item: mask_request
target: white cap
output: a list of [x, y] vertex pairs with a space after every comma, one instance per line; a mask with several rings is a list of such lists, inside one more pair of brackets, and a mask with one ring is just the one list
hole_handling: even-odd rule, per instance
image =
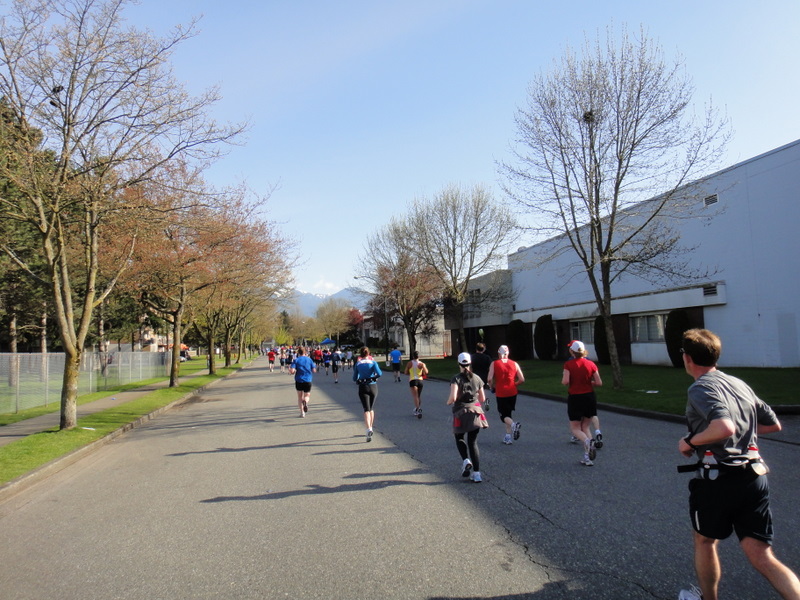
[[504, 345], [501, 345], [498, 350], [498, 355], [504, 356], [509, 354], [509, 350], [508, 346]]
[[467, 366], [471, 364], [471, 355], [468, 353], [464, 352], [458, 355], [458, 363], [463, 366]]
[[569, 348], [574, 352], [579, 353], [581, 353], [585, 351], [585, 347], [583, 343], [583, 342], [576, 340], [577, 341], [573, 341]]

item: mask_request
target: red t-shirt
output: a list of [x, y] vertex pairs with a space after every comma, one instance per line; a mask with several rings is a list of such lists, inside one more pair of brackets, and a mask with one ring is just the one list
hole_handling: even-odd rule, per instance
[[517, 370], [517, 363], [509, 359], [504, 362], [502, 359], [494, 361], [494, 370], [493, 374], [495, 387], [495, 393], [497, 397], [505, 398], [517, 395], [518, 391], [515, 381]]
[[568, 394], [583, 394], [595, 391], [592, 382], [593, 374], [598, 371], [597, 366], [591, 360], [584, 358], [577, 358], [566, 361], [563, 369], [568, 371], [570, 375], [568, 389]]

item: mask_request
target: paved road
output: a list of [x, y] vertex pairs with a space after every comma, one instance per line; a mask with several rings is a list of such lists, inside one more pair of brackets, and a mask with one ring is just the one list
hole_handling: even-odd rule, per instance
[[[268, 372], [263, 360], [201, 393], [200, 400], [169, 412], [120, 437], [72, 466], [0, 504], [0, 596], [4, 599], [143, 599], [356, 598], [675, 599], [680, 588], [693, 580], [686, 502], [686, 476], [675, 473], [677, 437], [684, 431], [682, 425], [610, 413], [601, 414], [607, 444], [592, 469], [579, 465], [579, 448], [569, 444], [563, 403], [520, 397], [518, 416], [523, 425], [521, 440], [505, 447], [495, 410], [490, 413], [491, 428], [479, 434], [485, 483], [475, 485], [460, 478], [460, 462], [449, 430], [446, 383], [427, 381], [423, 395], [424, 419], [414, 419], [408, 386], [384, 376], [378, 400], [375, 441], [365, 444], [356, 387], [345, 378], [339, 385], [317, 374], [308, 418], [298, 418], [290, 376]], [[772, 484], [777, 525], [776, 553], [799, 570], [797, 446], [764, 439], [761, 447], [773, 470]], [[723, 544], [723, 597], [745, 599], [777, 597], [745, 563], [734, 540]]]

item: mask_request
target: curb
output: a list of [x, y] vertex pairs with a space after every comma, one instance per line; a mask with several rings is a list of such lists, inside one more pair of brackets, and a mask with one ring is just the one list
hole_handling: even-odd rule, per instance
[[30, 488], [51, 476], [74, 464], [86, 456], [127, 432], [178, 406], [192, 402], [205, 390], [228, 377], [234, 376], [254, 363], [253, 360], [240, 369], [223, 378], [218, 379], [200, 387], [184, 396], [115, 430], [103, 437], [65, 455], [58, 457], [43, 465], [0, 486], [0, 503], [4, 502], [17, 494]]

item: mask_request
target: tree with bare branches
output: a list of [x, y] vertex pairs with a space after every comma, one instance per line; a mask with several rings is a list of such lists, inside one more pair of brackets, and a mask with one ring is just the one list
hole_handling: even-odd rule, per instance
[[716, 163], [729, 137], [728, 122], [709, 104], [699, 117], [692, 111], [693, 86], [679, 59], [668, 63], [661, 49], [642, 30], [634, 40], [624, 28], [618, 37], [610, 27], [605, 39], [587, 40], [579, 55], [569, 49], [551, 71], [537, 76], [530, 85], [526, 106], [519, 109], [516, 118], [518, 136], [513, 161], [500, 165], [506, 179], [506, 191], [531, 215], [527, 226], [542, 239], [553, 236], [560, 241], [547, 259], [572, 251], [577, 256], [574, 273], [587, 277], [600, 313], [604, 318], [615, 388], [623, 385], [612, 321], [613, 283], [624, 274], [651, 278], [666, 277], [672, 279], [690, 275], [675, 223], [690, 216], [697, 199], [687, 196], [684, 186]]
[[[220, 125], [208, 115], [211, 107], [220, 99], [215, 88], [193, 98], [171, 73], [169, 60], [176, 47], [197, 33], [194, 22], [161, 38], [125, 25], [122, 14], [129, 0], [14, 0], [0, 21], [0, 93], [14, 122], [3, 123], [4, 151], [15, 160], [0, 160], [0, 177], [12, 181], [19, 195], [0, 197], [0, 217], [29, 224], [37, 230], [46, 267], [44, 272], [34, 272], [7, 243], [1, 248], [49, 288], [66, 359], [61, 400], [61, 429], [75, 427], [78, 371], [94, 308], [107, 297], [122, 272], [135, 245], [137, 217], [151, 208], [138, 203], [128, 190], [150, 179], [154, 172], [178, 158], [209, 164], [245, 129], [240, 125]], [[98, 272], [103, 226], [109, 218], [124, 215], [129, 219], [126, 253], [117, 263], [117, 270], [99, 287]]]
[[415, 351], [418, 334], [423, 331], [433, 331], [433, 321], [441, 304], [444, 288], [436, 272], [413, 251], [409, 248], [408, 243], [410, 234], [406, 224], [394, 218], [389, 224], [366, 239], [362, 258], [357, 262], [361, 266], [356, 279], [366, 281], [374, 294], [379, 297], [387, 299], [386, 305], [394, 308], [403, 325], [409, 340], [409, 355]]
[[427, 267], [436, 276], [441, 286], [446, 316], [457, 324], [460, 351], [468, 351], [464, 326], [464, 305], [468, 297], [471, 305], [477, 306], [484, 302], [502, 302], [501, 296], [508, 296], [508, 291], [502, 288], [482, 289], [479, 295], [469, 296], [470, 283], [477, 277], [505, 266], [507, 251], [514, 239], [516, 222], [509, 208], [495, 198], [485, 186], [476, 185], [471, 188], [451, 184], [429, 200], [422, 198], [413, 202], [404, 230], [404, 252]]

